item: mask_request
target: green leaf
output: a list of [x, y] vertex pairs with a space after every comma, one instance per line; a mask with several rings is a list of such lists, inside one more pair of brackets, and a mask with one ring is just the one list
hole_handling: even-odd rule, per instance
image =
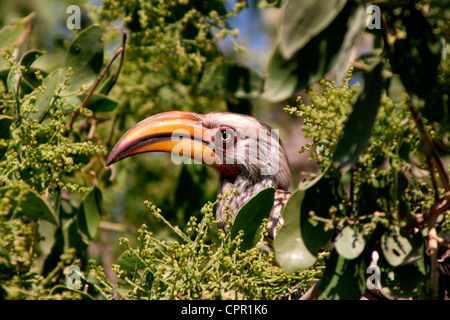
[[298, 54], [289, 61], [284, 60], [280, 53], [279, 46], [277, 45], [270, 59], [267, 78], [264, 85], [267, 99], [273, 102], [281, 101], [290, 97], [295, 93], [300, 86], [298, 85], [299, 81], [298, 77], [301, 69], [298, 62]]
[[[24, 25], [22, 21], [18, 20], [16, 20], [16, 21], [8, 25], [3, 27], [0, 31], [0, 48], [5, 48], [9, 46], [11, 44], [17, 44], [24, 30]], [[7, 63], [5, 59], [1, 56], [0, 57], [0, 69], [4, 69], [7, 68]]]
[[56, 285], [58, 286], [53, 287], [51, 291], [50, 295], [60, 294], [62, 295], [67, 291], [79, 294], [80, 295], [82, 300], [96, 300], [96, 298], [95, 298], [90, 294], [81, 290], [75, 289], [71, 289], [65, 286], [61, 285]]
[[242, 238], [242, 242], [240, 247], [243, 252], [254, 247], [261, 239], [261, 226], [264, 218], [268, 219], [274, 203], [275, 192], [275, 188], [270, 187], [265, 189], [264, 189], [247, 201], [243, 207], [239, 211], [236, 216], [230, 231], [230, 237], [233, 238], [237, 237], [240, 231], [243, 230], [244, 234]]
[[55, 94], [58, 84], [62, 82], [64, 77], [63, 69], [59, 68], [55, 70], [43, 80], [42, 84], [44, 88], [44, 92], [38, 92], [36, 95], [35, 105], [39, 112], [30, 114], [29, 118], [37, 120], [41, 122], [44, 118], [52, 104], [53, 98]]
[[77, 224], [80, 231], [84, 234], [90, 239], [94, 239], [97, 233], [99, 225], [101, 220], [103, 209], [102, 198], [102, 194], [100, 188], [95, 187], [83, 197], [79, 210], [77, 218]]
[[265, 83], [265, 90], [266, 98], [273, 102], [280, 101], [289, 98], [296, 92], [320, 80], [334, 65], [345, 36], [345, 31], [353, 10], [351, 5], [347, 5], [339, 14], [328, 27], [308, 42], [302, 49], [298, 51], [288, 60], [284, 59], [280, 51], [280, 44], [276, 46], [269, 62], [267, 77]]
[[26, 52], [22, 57], [19, 64], [27, 69], [29, 69], [36, 59], [43, 55], [44, 53], [43, 51], [34, 49]]
[[365, 241], [361, 234], [355, 230], [348, 226], [345, 226], [342, 230], [336, 237], [335, 248], [339, 255], [343, 257], [348, 260], [356, 259], [363, 251], [365, 246]]
[[317, 255], [308, 250], [301, 234], [300, 221], [300, 207], [305, 194], [305, 192], [298, 189], [291, 196], [285, 206], [283, 213], [284, 223], [280, 229], [274, 241], [275, 256], [278, 263], [286, 273], [291, 273], [305, 269], [313, 265], [317, 259]]
[[3, 48], [8, 46], [9, 44], [18, 42], [21, 35], [24, 30], [24, 26], [22, 22], [20, 21], [16, 21], [16, 22], [9, 25], [3, 27], [0, 31], [0, 47]]
[[359, 156], [366, 146], [371, 135], [372, 129], [376, 119], [380, 102], [383, 85], [382, 71], [384, 67], [384, 63], [380, 62], [369, 72], [365, 76], [360, 88], [360, 91], [345, 125], [343, 135], [336, 148], [333, 158], [333, 163], [341, 166], [342, 171], [348, 170], [352, 165], [358, 161]]
[[[334, 230], [325, 230], [325, 223], [312, 219], [309, 213], [313, 212], [317, 217], [328, 218], [330, 206], [337, 205], [338, 196], [335, 193], [335, 187], [333, 181], [320, 175], [308, 183], [303, 185], [293, 193], [286, 204], [283, 213], [284, 223], [280, 229], [274, 242], [275, 257], [278, 263], [286, 272], [290, 273], [305, 269], [312, 266], [317, 260], [318, 252], [324, 245], [328, 243], [334, 233]], [[321, 202], [316, 200], [321, 198]]]
[[64, 235], [61, 229], [57, 229], [54, 236], [54, 240], [53, 244], [49, 253], [46, 257], [43, 264], [42, 270], [42, 274], [45, 276], [52, 272], [56, 268], [58, 264], [61, 260], [61, 255], [64, 253], [66, 240]]
[[347, 76], [348, 72], [348, 62], [357, 45], [358, 45], [362, 36], [364, 30], [367, 17], [366, 12], [366, 7], [363, 5], [359, 5], [356, 9], [352, 17], [348, 20], [347, 31], [342, 45], [339, 51], [336, 63], [335, 82], [339, 85], [344, 81]]
[[66, 71], [68, 67], [72, 67], [72, 73], [67, 90], [69, 93], [77, 90], [83, 85], [91, 86], [97, 78], [102, 66], [103, 60], [103, 48], [102, 33], [100, 27], [97, 25], [92, 25], [79, 33], [73, 41], [69, 49], [64, 62], [63, 67]]
[[[92, 94], [86, 106], [86, 107], [94, 112], [110, 112], [115, 110], [119, 104], [119, 102], [108, 97], [102, 94]], [[84, 95], [80, 100], [84, 100]]]
[[288, 0], [283, 3], [281, 14], [280, 39], [280, 52], [284, 59], [289, 60], [299, 50], [305, 46], [310, 40], [326, 28], [336, 17], [346, 4], [347, 0], [324, 0], [320, 1], [312, 0]]
[[126, 272], [129, 276], [132, 276], [136, 274], [137, 270], [141, 270], [145, 268], [146, 267], [145, 265], [136, 255], [129, 252], [124, 252], [118, 259], [116, 263], [119, 265], [121, 270]]
[[389, 80], [389, 83], [387, 91], [388, 96], [395, 102], [398, 103], [402, 101], [404, 96], [406, 92], [399, 75], [394, 74]]
[[38, 219], [42, 219], [50, 222], [58, 226], [59, 226], [59, 220], [52, 206], [42, 197], [38, 194], [33, 191], [29, 191], [26, 196], [26, 200], [22, 205], [23, 210], [23, 214], [31, 218]]
[[[337, 194], [338, 192], [336, 182], [333, 178], [324, 176], [322, 179], [306, 190], [304, 199], [302, 200], [300, 224], [302, 236], [307, 247], [312, 253], [317, 254], [320, 249], [327, 244], [335, 233], [333, 229], [326, 230], [324, 222], [318, 221], [311, 216], [313, 213], [317, 218], [328, 219], [330, 218], [329, 211], [331, 207], [338, 207], [341, 196]], [[322, 199], [319, 201], [316, 199]]]
[[[32, 219], [42, 219], [50, 222], [58, 226], [60, 225], [59, 219], [57, 216], [55, 211], [51, 205], [42, 197], [33, 190], [19, 190], [18, 188], [10, 187], [4, 187], [0, 189], [0, 197], [9, 197], [14, 207], [18, 205], [22, 208], [19, 213]], [[24, 197], [22, 202], [18, 204], [15, 200], [22, 191], [24, 195]]]
[[366, 287], [366, 271], [367, 267], [364, 259], [358, 258], [359, 259], [348, 260], [338, 254], [336, 250], [333, 250], [327, 262], [327, 266], [325, 270], [319, 286], [319, 294], [317, 299], [338, 300], [359, 299], [364, 294]]
[[400, 229], [396, 227], [389, 232], [384, 234], [381, 238], [381, 246], [384, 257], [388, 263], [392, 266], [397, 266], [409, 263], [417, 259], [418, 258], [417, 249], [413, 241], [409, 236], [405, 236], [400, 233]]
[[[20, 80], [20, 85], [22, 90], [21, 95], [28, 94], [41, 85], [42, 81], [36, 75], [37, 69], [31, 67], [35, 60], [44, 54], [44, 52], [39, 50], [30, 50], [25, 53], [21, 58], [19, 63], [22, 69], [22, 74]], [[41, 74], [46, 77], [46, 72], [40, 70]]]
[[71, 219], [71, 221], [67, 227], [65, 227], [67, 231], [65, 233], [68, 239], [68, 247], [76, 249], [76, 256], [84, 263], [88, 261], [88, 248], [89, 242], [85, 238], [80, 232], [78, 228], [76, 219]]

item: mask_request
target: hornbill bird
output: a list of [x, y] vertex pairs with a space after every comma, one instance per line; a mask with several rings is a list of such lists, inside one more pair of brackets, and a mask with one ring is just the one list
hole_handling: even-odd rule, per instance
[[276, 228], [283, 223], [282, 209], [290, 194], [288, 190], [291, 182], [291, 174], [286, 154], [276, 130], [250, 116], [226, 112], [213, 112], [205, 114], [199, 114], [191, 112], [171, 111], [152, 116], [138, 123], [125, 133], [112, 150], [107, 160], [107, 166], [127, 157], [141, 153], [158, 151], [171, 153], [173, 161], [179, 163], [185, 159], [209, 165], [217, 169], [220, 175], [218, 193], [223, 195], [232, 190], [238, 190], [228, 201], [220, 201], [216, 209], [216, 217], [221, 228], [225, 228], [225, 211], [228, 204], [232, 220], [241, 207], [252, 197], [265, 188], [272, 187], [276, 188], [274, 205], [271, 211], [267, 227], [270, 239], [274, 239]]
[[[172, 154], [172, 160], [179, 164], [183, 161], [180, 156], [188, 157], [199, 163], [207, 164], [217, 169], [220, 175], [218, 193], [223, 195], [234, 188], [238, 191], [227, 201], [220, 201], [216, 209], [216, 217], [219, 222], [219, 226], [225, 229], [226, 223], [226, 205], [228, 205], [233, 219], [241, 207], [252, 197], [265, 188], [272, 187], [276, 188], [274, 204], [269, 217], [268, 227], [269, 239], [274, 239], [276, 234], [276, 228], [283, 223], [282, 210], [290, 195], [288, 189], [291, 183], [291, 175], [286, 153], [276, 131], [253, 117], [249, 116], [225, 112], [212, 112], [203, 115], [191, 112], [172, 111], [154, 115], [138, 123], [122, 136], [111, 152], [107, 160], [107, 166], [127, 157], [146, 152], [166, 152]], [[363, 299], [393, 299], [380, 290], [371, 291], [366, 290]], [[446, 291], [450, 291], [450, 269], [447, 261], [438, 263], [445, 278]], [[305, 297], [312, 298], [317, 294], [317, 285], [310, 288]]]

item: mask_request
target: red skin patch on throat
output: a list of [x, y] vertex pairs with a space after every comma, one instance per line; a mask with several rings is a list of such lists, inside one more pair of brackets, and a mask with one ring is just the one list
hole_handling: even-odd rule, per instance
[[223, 165], [219, 165], [216, 167], [220, 174], [224, 176], [233, 178], [237, 177], [240, 173], [240, 171], [238, 168], [226, 165], [227, 164], [221, 164]]

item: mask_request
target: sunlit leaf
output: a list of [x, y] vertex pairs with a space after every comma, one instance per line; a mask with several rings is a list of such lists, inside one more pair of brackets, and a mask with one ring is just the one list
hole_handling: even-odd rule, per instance
[[381, 238], [381, 246], [383, 254], [388, 263], [392, 266], [397, 266], [408, 263], [417, 258], [416, 252], [417, 250], [414, 245], [413, 241], [408, 237], [401, 234], [399, 228], [394, 228], [393, 230], [385, 234]]
[[[285, 207], [283, 213], [284, 223], [280, 229], [274, 242], [275, 256], [277, 261], [286, 272], [295, 272], [312, 266], [317, 259], [320, 248], [327, 244], [335, 231], [325, 229], [324, 223], [314, 219], [309, 215], [312, 213], [322, 218], [328, 218], [330, 207], [337, 204], [338, 197], [335, 193], [335, 186], [333, 181], [320, 175], [308, 183], [303, 185], [291, 195]], [[321, 202], [316, 200], [321, 198]]]
[[361, 234], [355, 230], [348, 226], [345, 226], [340, 232], [336, 238], [335, 245], [336, 250], [340, 255], [346, 259], [351, 260], [356, 258], [363, 252], [365, 245], [365, 241]]
[[300, 212], [301, 203], [306, 193], [302, 190], [296, 190], [288, 200], [283, 211], [284, 223], [280, 229], [274, 242], [275, 254], [276, 259], [285, 272], [292, 273], [309, 267], [313, 265], [317, 259], [317, 255], [308, 250], [301, 235], [300, 220], [301, 217]]

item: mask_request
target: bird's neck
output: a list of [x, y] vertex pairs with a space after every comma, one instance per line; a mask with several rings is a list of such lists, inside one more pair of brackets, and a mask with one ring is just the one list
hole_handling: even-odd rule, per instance
[[222, 228], [225, 224], [226, 216], [225, 212], [227, 204], [231, 213], [231, 217], [233, 220], [240, 208], [251, 198], [264, 189], [270, 187], [276, 187], [272, 179], [265, 179], [255, 182], [243, 176], [239, 176], [232, 178], [222, 176], [219, 182], [218, 194], [224, 195], [233, 190], [237, 190], [237, 194], [231, 194], [228, 199], [219, 201], [216, 211], [216, 216], [217, 220], [221, 220], [225, 222], [219, 224]]

